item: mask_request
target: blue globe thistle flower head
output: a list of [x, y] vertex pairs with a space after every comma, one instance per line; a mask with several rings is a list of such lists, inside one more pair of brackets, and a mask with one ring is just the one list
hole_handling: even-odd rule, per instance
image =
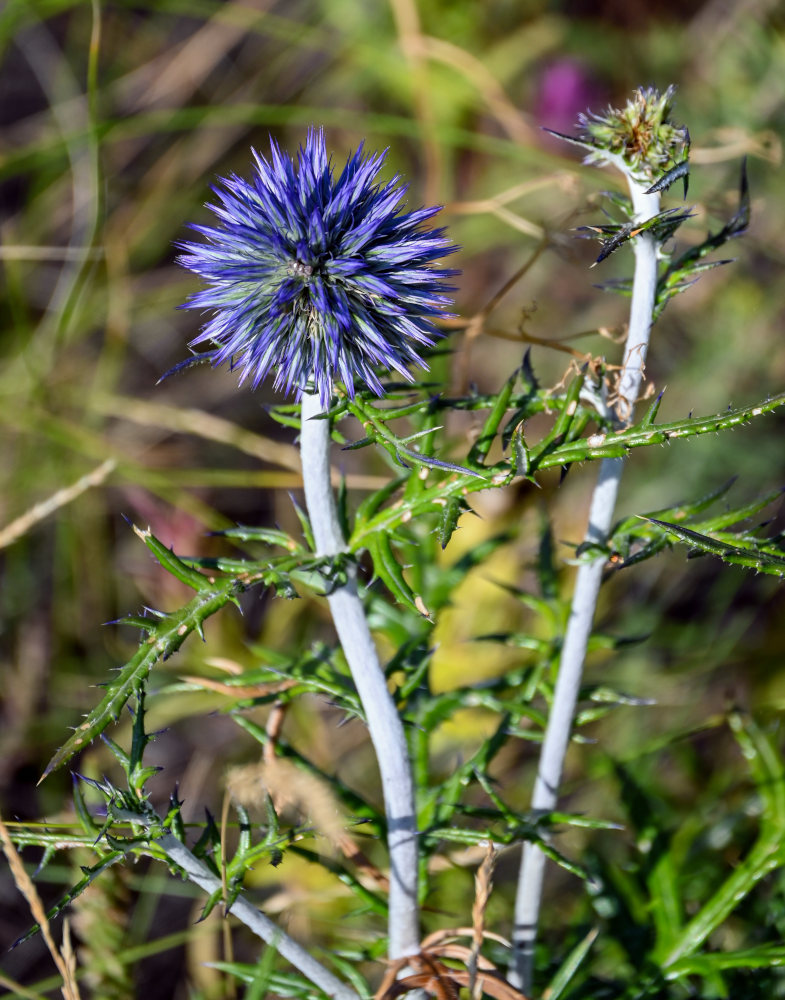
[[269, 161], [254, 151], [255, 173], [249, 181], [232, 175], [213, 188], [219, 202], [209, 206], [219, 219], [217, 226], [192, 226], [207, 242], [180, 244], [179, 263], [199, 275], [207, 286], [190, 297], [183, 307], [213, 312], [191, 346], [208, 343], [214, 347], [177, 367], [208, 359], [215, 367], [227, 362], [256, 388], [266, 375], [275, 372], [274, 386], [300, 398], [311, 378], [323, 405], [328, 404], [335, 382], [342, 382], [353, 399], [357, 382], [381, 396], [384, 392], [376, 369], [392, 369], [411, 382], [410, 365], [427, 367], [420, 353], [441, 335], [432, 321], [446, 315], [451, 288], [443, 280], [459, 272], [434, 267], [432, 263], [457, 249], [440, 230], [423, 226], [440, 210], [436, 207], [401, 212], [401, 201], [406, 190], [397, 176], [384, 185], [376, 182], [386, 153], [365, 156], [361, 144], [336, 179], [321, 129], [312, 128], [294, 161], [272, 140]]

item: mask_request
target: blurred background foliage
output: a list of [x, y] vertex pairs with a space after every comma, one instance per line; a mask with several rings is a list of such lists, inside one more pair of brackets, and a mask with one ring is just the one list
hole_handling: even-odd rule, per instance
[[[623, 102], [635, 86], [678, 84], [676, 115], [692, 132], [691, 220], [678, 239], [698, 241], [734, 210], [741, 157], [748, 156], [754, 208], [750, 233], [732, 247], [738, 262], [711, 272], [669, 306], [655, 330], [647, 385], [666, 392], [660, 420], [713, 412], [782, 390], [785, 369], [781, 335], [785, 315], [785, 178], [780, 168], [785, 107], [785, 12], [771, 0], [693, 0], [645, 5], [614, 0], [241, 0], [7, 0], [0, 13], [0, 637], [3, 679], [0, 784], [3, 815], [28, 820], [71, 815], [69, 775], [59, 773], [35, 788], [47, 759], [98, 696], [94, 687], [135, 648], [130, 629], [100, 626], [144, 605], [167, 609], [183, 604], [185, 590], [159, 570], [121, 516], [147, 526], [179, 553], [210, 555], [216, 550], [209, 532], [240, 522], [298, 528], [288, 493], [300, 487], [293, 438], [266, 416], [270, 390], [238, 391], [234, 374], [198, 369], [157, 386], [159, 375], [184, 357], [198, 317], [175, 310], [196, 283], [173, 262], [188, 221], [204, 223], [213, 176], [249, 172], [249, 145], [266, 152], [269, 134], [294, 151], [309, 123], [324, 124], [337, 166], [362, 139], [370, 150], [389, 147], [388, 167], [409, 179], [409, 204], [438, 203], [461, 252], [452, 354], [435, 371], [448, 385], [495, 390], [519, 362], [527, 337], [555, 339], [615, 363], [627, 302], [597, 290], [593, 283], [629, 274], [632, 259], [624, 250], [592, 272], [593, 245], [574, 241], [570, 229], [600, 219], [601, 190], [620, 188], [613, 173], [582, 167], [574, 153], [540, 131], [540, 125], [570, 132], [577, 112]], [[571, 752], [564, 807], [622, 823], [620, 762], [633, 771], [675, 829], [691, 816], [721, 827], [725, 808], [744, 798], [748, 777], [722, 714], [733, 703], [773, 721], [785, 705], [785, 605], [778, 581], [675, 552], [615, 577], [604, 591], [600, 623], [617, 636], [648, 636], [645, 642], [595, 656], [588, 675], [657, 704], [619, 710], [590, 730], [598, 744]], [[523, 585], [537, 549], [542, 512], [550, 514], [560, 557], [582, 536], [594, 470], [575, 468], [561, 486], [556, 476], [477, 499], [444, 557], [448, 562], [508, 528], [516, 535], [465, 580], [439, 622], [433, 681], [440, 687], [472, 682], [514, 664], [517, 651], [471, 640], [521, 625], [521, 605], [498, 584]], [[76, 921], [83, 954], [117, 955], [115, 996], [222, 996], [227, 985], [202, 963], [219, 955], [220, 918], [193, 927], [195, 895], [162, 874], [127, 870], [109, 880], [92, 912], [85, 902]], [[696, 497], [735, 475], [734, 504], [782, 483], [782, 416], [731, 433], [633, 454], [623, 485], [620, 516]], [[207, 805], [220, 814], [228, 767], [255, 761], [259, 750], [200, 692], [154, 701], [150, 721], [166, 729], [151, 749], [163, 799], [176, 781], [194, 820]], [[294, 651], [331, 632], [321, 602], [251, 595], [241, 617], [229, 610], [208, 623], [206, 646], [192, 640], [158, 674], [168, 680], [204, 671], [214, 656], [247, 664], [252, 644]], [[325, 937], [347, 902], [318, 868], [289, 858], [284, 870], [258, 871], [272, 912], [283, 912], [293, 934]], [[360, 726], [337, 728], [334, 713], [307, 701], [286, 719], [287, 738], [358, 786], [373, 784], [372, 765]], [[636, 847], [633, 829], [564, 837], [565, 851], [623, 867]], [[545, 940], [558, 941], [565, 922], [585, 904], [582, 884], [558, 870], [547, 887]], [[442, 730], [446, 772], [494, 723], [470, 711]], [[39, 945], [33, 941], [6, 958], [4, 969], [39, 995], [48, 989]], [[386, 472], [380, 458], [368, 450], [341, 455], [354, 502]], [[528, 799], [535, 749], [523, 744], [497, 761], [498, 779]], [[472, 873], [451, 869], [435, 905], [455, 917], [471, 905]], [[501, 863], [488, 923], [508, 933], [514, 857]], [[535, 344], [532, 363], [545, 384], [562, 378], [569, 355]], [[86, 858], [62, 854], [41, 889], [54, 899]], [[2, 907], [0, 930], [9, 943], [30, 923], [22, 901]], [[78, 769], [96, 776], [113, 767], [101, 745], [86, 750]], [[734, 838], [717, 835], [718, 863], [733, 863]], [[468, 415], [452, 429], [459, 445], [477, 429]], [[523, 272], [488, 313], [486, 307], [519, 271]], [[18, 899], [4, 873], [2, 899]]]

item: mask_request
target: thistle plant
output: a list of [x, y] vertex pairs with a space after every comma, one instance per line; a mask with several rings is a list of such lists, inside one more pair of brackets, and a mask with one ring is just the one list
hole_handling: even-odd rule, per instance
[[[385, 155], [364, 156], [361, 147], [352, 155], [336, 179], [321, 130], [311, 129], [295, 163], [271, 141], [271, 161], [255, 154], [256, 172], [251, 183], [232, 176], [218, 192], [221, 204], [211, 207], [222, 222], [219, 228], [194, 226], [209, 242], [185, 245], [180, 262], [210, 284], [187, 302], [188, 308], [209, 309], [216, 313], [193, 343], [210, 342], [217, 345], [206, 355], [215, 366], [227, 361], [255, 386], [273, 369], [275, 387], [294, 392], [302, 402], [300, 439], [305, 496], [317, 556], [334, 558], [347, 551], [331, 488], [329, 406], [337, 387], [354, 400], [356, 379], [377, 395], [385, 393], [377, 371], [380, 366], [413, 381], [409, 365], [425, 366], [420, 351], [439, 337], [432, 318], [443, 315], [449, 301], [442, 281], [456, 272], [432, 267], [433, 262], [454, 250], [441, 231], [421, 229], [440, 209], [433, 207], [406, 213], [399, 211], [404, 191], [397, 177], [383, 185], [376, 183]], [[348, 565], [345, 582], [329, 590], [328, 599], [338, 635], [362, 703], [381, 773], [387, 819], [390, 866], [389, 954], [392, 959], [417, 953], [419, 943], [418, 864], [416, 813], [411, 767], [402, 723], [389, 692], [358, 593], [354, 568]]]
[[[691, 210], [659, 206], [664, 193], [688, 175], [689, 134], [670, 119], [674, 92], [638, 91], [624, 109], [582, 118], [576, 142], [594, 163], [620, 168], [630, 193], [609, 195], [617, 219], [579, 231], [601, 241], [597, 263], [629, 245], [634, 255], [634, 278], [607, 286], [631, 297], [629, 329], [620, 366], [589, 354], [552, 389], [539, 385], [529, 351], [500, 388], [450, 395], [413, 372], [426, 366], [450, 304], [448, 280], [457, 273], [437, 263], [455, 249], [442, 230], [427, 228], [438, 209], [403, 210], [400, 180], [379, 181], [385, 157], [356, 151], [339, 173], [329, 161], [322, 131], [313, 128], [294, 160], [273, 143], [269, 160], [256, 154], [253, 178], [228, 177], [216, 190], [217, 225], [195, 227], [204, 239], [183, 244], [181, 263], [206, 283], [185, 305], [209, 314], [193, 345], [208, 347], [176, 368], [202, 362], [239, 369], [240, 381], [256, 388], [267, 375], [288, 398], [269, 410], [275, 421], [299, 434], [307, 513], [297, 508], [302, 533], [239, 524], [222, 534], [243, 552], [209, 558], [174, 552], [149, 529], [135, 532], [161, 566], [195, 593], [173, 613], [150, 609], [122, 620], [144, 633], [136, 653], [107, 683], [99, 703], [54, 756], [45, 773], [65, 764], [100, 734], [125, 778], [76, 781], [77, 844], [94, 849], [98, 859], [49, 915], [58, 914], [109, 866], [142, 855], [164, 863], [207, 893], [206, 912], [221, 904], [271, 946], [257, 965], [225, 961], [223, 972], [249, 984], [249, 993], [350, 1000], [371, 995], [386, 1000], [416, 991], [439, 997], [489, 996], [502, 1000], [598, 996], [680, 997], [703, 987], [705, 995], [727, 995], [727, 969], [776, 967], [785, 953], [771, 944], [726, 955], [706, 942], [765, 876], [784, 863], [785, 765], [768, 733], [735, 711], [726, 724], [743, 753], [766, 813], [740, 864], [718, 876], [689, 911], [681, 901], [692, 876], [682, 854], [653, 872], [650, 857], [640, 857], [619, 886], [590, 858], [568, 858], [554, 835], [563, 825], [607, 830], [603, 817], [570, 815], [556, 810], [565, 753], [576, 728], [639, 699], [583, 680], [583, 663], [590, 644], [614, 651], [621, 643], [593, 623], [597, 595], [604, 578], [675, 546], [785, 577], [783, 537], [742, 525], [779, 494], [709, 514], [728, 488], [614, 523], [614, 505], [626, 456], [640, 448], [735, 428], [785, 405], [785, 393], [706, 416], [658, 422], [661, 393], [637, 416], [652, 324], [672, 298], [718, 261], [708, 255], [747, 228], [750, 198], [743, 169], [736, 214], [702, 242], [678, 254], [673, 237]], [[339, 641], [263, 656], [225, 682], [190, 675], [187, 688], [219, 692], [225, 713], [260, 747], [268, 768], [283, 760], [337, 806], [328, 854], [303, 802], [302, 821], [286, 823], [274, 783], [269, 782], [261, 820], [236, 799], [236, 842], [208, 816], [196, 833], [185, 825], [176, 792], [165, 810], [152, 807], [146, 711], [151, 673], [214, 614], [253, 588], [269, 588], [282, 600], [308, 591], [326, 597]], [[536, 627], [473, 637], [517, 651], [515, 663], [481, 682], [437, 686], [431, 678], [436, 626], [463, 580], [511, 538], [503, 531], [451, 561], [450, 541], [478, 492], [534, 485], [542, 472], [593, 461], [601, 463], [571, 600], [564, 593], [550, 525], [543, 519], [530, 590], [510, 586], [508, 596], [537, 619]], [[324, 866], [356, 900], [368, 927], [322, 957], [284, 932], [242, 889], [251, 867], [279, 863], [288, 852]], [[383, 806], [281, 736], [281, 716], [306, 693], [365, 723], [378, 765]], [[587, 899], [599, 900], [590, 931], [567, 945], [536, 970], [533, 963], [545, 858], [591, 884]], [[333, 446], [376, 449], [390, 469], [389, 480], [349, 507], [344, 483], [334, 495]], [[487, 925], [494, 864], [500, 850], [524, 846], [511, 943]], [[495, 769], [501, 751], [519, 741], [543, 743], [530, 809], [514, 805], [518, 790], [502, 784]], [[466, 708], [496, 720], [471, 753], [445, 768], [436, 746], [441, 725]], [[435, 893], [440, 873], [478, 865], [472, 914], [419, 907]], [[626, 939], [607, 914], [630, 914], [638, 936], [625, 966], [608, 981]], [[45, 847], [47, 860], [60, 843], [53, 834], [18, 827], [15, 842]], [[127, 705], [133, 706], [130, 750], [105, 733]], [[629, 822], [655, 828], [654, 807], [637, 791]], [[477, 423], [463, 451], [449, 420], [455, 412]], [[371, 859], [357, 845], [364, 834], [387, 845]], [[530, 431], [534, 419], [550, 421], [539, 438]], [[363, 437], [343, 432], [348, 421], [360, 422]], [[278, 970], [276, 952], [297, 971]], [[267, 709], [265, 724], [248, 709]]]
[[[663, 244], [686, 214], [660, 213], [660, 191], [679, 174], [686, 179], [689, 133], [669, 120], [674, 89], [669, 88], [663, 95], [652, 89], [638, 91], [622, 110], [610, 109], [602, 116], [583, 116], [580, 121], [583, 129], [576, 142], [589, 149], [586, 161], [598, 165], [612, 164], [624, 173], [630, 194], [626, 225], [610, 235], [600, 259], [607, 255], [614, 240], [633, 238], [635, 264], [628, 331], [621, 369], [608, 404], [610, 417], [620, 429], [630, 424], [641, 387], [657, 297], [658, 267]], [[599, 590], [606, 561], [605, 547], [612, 527], [616, 500], [625, 459], [620, 457], [602, 460], [589, 512], [589, 521], [583, 545], [592, 554], [579, 568], [532, 800], [532, 810], [547, 813], [556, 808], [563, 766], [571, 732]], [[515, 915], [515, 979], [526, 991], [530, 990], [532, 962], [546, 857], [535, 843], [524, 846]]]

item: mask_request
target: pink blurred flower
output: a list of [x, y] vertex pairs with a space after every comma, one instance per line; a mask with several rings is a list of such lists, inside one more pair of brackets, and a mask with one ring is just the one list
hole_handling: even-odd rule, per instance
[[603, 89], [594, 76], [577, 60], [569, 58], [562, 58], [544, 65], [538, 84], [534, 107], [535, 116], [538, 124], [557, 131], [572, 133], [578, 114], [589, 107], [601, 105], [605, 97]]

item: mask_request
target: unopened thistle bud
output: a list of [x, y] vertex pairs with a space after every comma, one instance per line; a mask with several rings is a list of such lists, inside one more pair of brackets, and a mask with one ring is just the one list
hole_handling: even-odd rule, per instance
[[556, 134], [589, 150], [586, 163], [612, 163], [637, 182], [648, 186], [687, 162], [691, 138], [686, 127], [673, 123], [670, 118], [675, 88], [670, 85], [662, 94], [655, 88], [638, 89], [623, 109], [608, 108], [604, 114], [583, 113], [578, 117], [579, 133], [574, 136]]

